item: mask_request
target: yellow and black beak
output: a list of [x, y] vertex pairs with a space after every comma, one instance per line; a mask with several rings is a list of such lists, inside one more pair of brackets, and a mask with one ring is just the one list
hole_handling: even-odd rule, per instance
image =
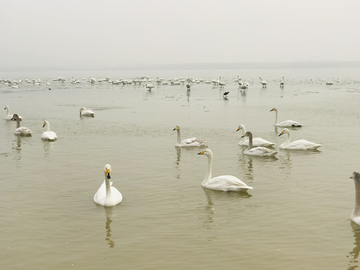
[[204, 155], [205, 151], [201, 151], [203, 152], [199, 152], [198, 155]]
[[247, 136], [246, 132], [241, 138], [246, 137]]
[[277, 136], [280, 136], [284, 134], [284, 131], [283, 131]]
[[173, 131], [177, 130], [177, 128], [176, 126], [173, 130]]
[[111, 179], [110, 169], [106, 169], [106, 177], [109, 179]]
[[236, 132], [240, 130], [242, 128], [238, 127], [236, 131]]

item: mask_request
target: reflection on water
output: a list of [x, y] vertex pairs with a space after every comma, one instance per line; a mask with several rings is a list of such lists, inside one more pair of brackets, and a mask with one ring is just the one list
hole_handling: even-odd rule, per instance
[[348, 270], [354, 269], [358, 267], [358, 258], [360, 251], [360, 226], [352, 222], [351, 223], [352, 229], [354, 234], [355, 242], [354, 241], [355, 246], [352, 251], [350, 251], [348, 256], [350, 259]]
[[190, 91], [191, 93], [190, 89], [187, 89], [186, 96], [187, 96], [187, 100], [189, 103], [190, 99]]
[[53, 143], [55, 142], [48, 141], [44, 141], [43, 139], [44, 155], [46, 157], [48, 157], [50, 152], [53, 147]]
[[181, 170], [180, 166], [181, 156], [181, 148], [177, 147], [175, 147], [176, 151], [176, 159], [174, 163], [175, 164], [176, 174], [176, 179], [180, 179], [181, 177]]
[[240, 167], [242, 172], [246, 175], [248, 180], [254, 180], [253, 171], [253, 160], [242, 153], [240, 153], [238, 154], [239, 158], [238, 159], [240, 163], [239, 167]]
[[112, 207], [104, 207], [104, 208], [106, 211], [106, 220], [105, 224], [106, 234], [105, 240], [109, 243], [108, 244], [112, 249], [115, 245], [115, 242], [112, 240], [111, 239], [112, 234], [111, 233], [111, 229], [110, 225], [112, 222], [112, 218], [111, 220], [112, 214]]

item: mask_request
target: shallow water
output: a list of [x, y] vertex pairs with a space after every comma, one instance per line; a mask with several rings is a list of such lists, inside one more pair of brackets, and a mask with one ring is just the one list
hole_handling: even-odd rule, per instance
[[[9, 105], [11, 113], [17, 113], [23, 117], [22, 125], [32, 129], [33, 137], [20, 139], [14, 135], [15, 122], [0, 121], [1, 196], [0, 265], [2, 269], [212, 269], [353, 269], [359, 265], [357, 258], [360, 248], [360, 229], [349, 220], [354, 202], [354, 183], [348, 178], [354, 170], [359, 170], [359, 146], [360, 84], [357, 69], [317, 70], [266, 70], [270, 83], [266, 89], [261, 88], [258, 76], [263, 71], [253, 70], [242, 71], [251, 86], [246, 92], [241, 92], [234, 81], [237, 71], [172, 71], [126, 72], [116, 76], [125, 77], [147, 75], [167, 78], [186, 76], [214, 79], [222, 76], [228, 83], [223, 90], [210, 84], [194, 84], [188, 93], [185, 86], [158, 85], [150, 92], [138, 85], [119, 86], [106, 83], [91, 85], [84, 81], [76, 86], [69, 83], [72, 75], [79, 78], [95, 76], [87, 73], [68, 75], [65, 84], [51, 81], [59, 75], [44, 73], [41, 86], [22, 82], [18, 90], [0, 84], [1, 106]], [[228, 174], [235, 175], [254, 188], [247, 193], [231, 193], [206, 190], [200, 186], [207, 167], [207, 157], [197, 155], [199, 149], [175, 149], [176, 134], [173, 130], [176, 124], [180, 126], [183, 138], [196, 136], [207, 141], [214, 154], [213, 175]], [[304, 127], [292, 130], [293, 139], [304, 139], [323, 144], [319, 151], [285, 151], [277, 148], [286, 139], [278, 136], [281, 129], [274, 129], [275, 113], [269, 110], [278, 107], [280, 120], [292, 119], [301, 122]], [[238, 144], [241, 135], [236, 130], [241, 123], [256, 136], [275, 142], [278, 153], [275, 158], [246, 157]], [[93, 196], [103, 180], [103, 167], [108, 162], [112, 167], [112, 181], [124, 196], [122, 204], [106, 209], [93, 203]], [[57, 142], [41, 142], [42, 125], [45, 118], [58, 136]], [[79, 109], [83, 106], [95, 110], [95, 118], [79, 118]], [[1, 73], [2, 78], [35, 78], [35, 74]], [[286, 79], [285, 89], [281, 89], [277, 82], [283, 75]], [[340, 80], [334, 86], [324, 85], [327, 79]], [[228, 101], [221, 98], [224, 91], [230, 91]], [[51, 85], [51, 91], [44, 83], [47, 78]]]

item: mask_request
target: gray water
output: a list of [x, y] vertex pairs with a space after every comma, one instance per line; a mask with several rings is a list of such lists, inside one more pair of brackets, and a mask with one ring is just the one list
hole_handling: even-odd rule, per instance
[[[66, 72], [1, 73], [0, 78], [42, 78], [41, 85], [22, 82], [17, 89], [0, 84], [1, 107], [10, 106], [10, 113], [17, 113], [23, 117], [22, 125], [32, 129], [33, 137], [19, 138], [13, 134], [17, 123], [4, 120], [0, 121], [0, 164], [1, 168], [0, 225], [0, 269], [353, 269], [359, 266], [358, 257], [360, 249], [360, 227], [351, 223], [349, 218], [354, 204], [354, 183], [349, 177], [354, 170], [360, 170], [359, 157], [360, 85], [358, 69], [333, 69], [311, 70], [294, 69], [290, 70], [134, 71], [120, 72]], [[214, 154], [213, 176], [228, 174], [236, 176], [255, 188], [247, 193], [216, 192], [200, 187], [207, 168], [207, 157], [197, 155], [199, 149], [175, 149], [175, 125], [180, 125], [183, 139], [196, 136], [207, 141]], [[91, 76], [108, 76], [112, 78], [128, 78], [146, 75], [152, 78], [190, 77], [208, 79], [221, 78], [228, 83], [224, 88], [202, 83], [194, 84], [188, 93], [185, 86], [158, 85], [150, 92], [140, 85], [113, 85], [105, 82], [92, 85], [85, 80]], [[322, 144], [318, 151], [284, 151], [277, 147], [286, 139], [278, 136], [281, 129], [274, 129], [275, 113], [269, 110], [278, 107], [280, 120], [292, 119], [303, 123], [303, 127], [291, 130], [293, 139], [305, 139]], [[240, 134], [235, 131], [240, 123], [255, 135], [276, 143], [276, 158], [247, 157], [239, 145]], [[92, 198], [104, 179], [103, 168], [106, 163], [111, 164], [113, 185], [123, 194], [123, 203], [110, 208], [95, 205]], [[58, 136], [57, 142], [43, 142], [40, 138], [44, 119], [49, 120], [51, 128]], [[238, 75], [250, 83], [249, 89], [242, 93], [233, 79]], [[95, 111], [95, 118], [79, 118], [79, 108], [85, 106]], [[270, 82], [267, 88], [261, 88], [259, 75]], [[59, 76], [65, 76], [68, 80], [64, 83], [52, 81]], [[75, 85], [70, 84], [71, 77], [76, 77], [83, 82]], [[285, 87], [280, 89], [278, 82], [285, 75]], [[230, 91], [228, 101], [221, 98], [224, 91]], [[325, 84], [326, 80], [339, 81], [330, 87]]]

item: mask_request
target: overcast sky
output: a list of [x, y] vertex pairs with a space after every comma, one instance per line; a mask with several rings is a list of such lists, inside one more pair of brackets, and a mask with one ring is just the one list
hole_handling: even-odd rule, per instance
[[0, 68], [45, 67], [113, 67], [143, 64], [206, 63], [328, 61], [360, 61], [360, 0], [354, 0], [196, 0], [17, 0], [12, 1], [2, 1], [0, 23], [1, 45]]

